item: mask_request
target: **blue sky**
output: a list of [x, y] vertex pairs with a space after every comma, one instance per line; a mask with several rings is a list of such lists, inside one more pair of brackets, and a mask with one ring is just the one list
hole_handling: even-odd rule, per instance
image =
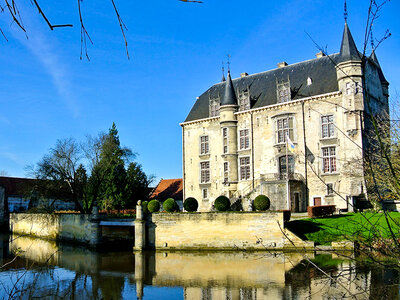
[[[173, 0], [136, 1], [116, 0], [120, 13], [128, 28], [127, 37], [131, 59], [127, 60], [122, 37], [110, 1], [84, 0], [82, 4], [85, 25], [94, 43], [87, 48], [92, 61], [80, 60], [80, 32], [76, 1], [42, 1], [41, 6], [52, 23], [72, 23], [75, 27], [50, 30], [28, 1], [19, 0], [20, 10], [28, 32], [28, 41], [6, 13], [0, 14], [0, 25], [9, 41], [0, 38], [0, 169], [10, 176], [26, 176], [25, 166], [37, 162], [59, 138], [74, 137], [82, 141], [87, 134], [95, 135], [101, 131], [107, 131], [114, 121], [119, 131], [121, 143], [138, 153], [137, 159], [147, 173], [153, 174], [158, 178], [178, 178], [182, 177], [180, 122], [184, 121], [198, 95], [221, 79], [221, 63], [230, 53], [232, 77], [238, 77], [241, 72], [255, 73], [275, 68], [278, 62], [285, 61], [290, 64], [313, 58], [318, 51], [306, 33], [331, 53], [339, 52], [344, 23], [343, 16], [343, 1], [273, 1], [203, 0], [204, 4], [191, 4]], [[400, 68], [400, 23], [398, 19], [399, 1], [391, 1], [384, 8], [374, 27], [375, 38], [382, 36], [388, 27], [393, 35], [378, 47], [377, 54], [393, 95], [400, 89], [400, 79], [397, 73]], [[368, 2], [348, 0], [348, 23], [357, 45], [361, 50]]]

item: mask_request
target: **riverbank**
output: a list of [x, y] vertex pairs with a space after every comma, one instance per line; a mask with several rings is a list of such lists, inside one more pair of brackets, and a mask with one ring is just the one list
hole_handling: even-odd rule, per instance
[[384, 213], [367, 212], [365, 213], [350, 213], [341, 215], [337, 215], [321, 218], [310, 218], [290, 221], [286, 225], [287, 228], [304, 240], [312, 241], [317, 245], [329, 245], [333, 242], [354, 241], [361, 241], [370, 242], [378, 237], [381, 239], [392, 239], [391, 229], [396, 238], [400, 238], [400, 212], [388, 212], [386, 220]]

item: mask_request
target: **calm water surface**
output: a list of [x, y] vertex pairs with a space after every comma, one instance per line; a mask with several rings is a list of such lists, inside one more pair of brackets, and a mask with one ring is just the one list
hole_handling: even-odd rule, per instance
[[10, 237], [0, 235], [0, 279], [0, 299], [16, 298], [29, 299], [39, 298], [52, 299], [174, 299], [213, 300], [310, 299], [400, 299], [398, 271], [343, 259], [331, 254], [308, 254], [309, 260], [301, 253], [254, 253], [238, 252], [232, 253], [156, 252], [134, 253], [130, 251], [95, 251], [38, 239], [23, 237]]

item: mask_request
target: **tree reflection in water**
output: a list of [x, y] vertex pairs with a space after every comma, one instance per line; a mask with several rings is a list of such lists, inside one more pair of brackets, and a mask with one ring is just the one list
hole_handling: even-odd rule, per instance
[[0, 269], [0, 298], [18, 298], [27, 299], [35, 297], [54, 299], [64, 298], [73, 299], [121, 299], [138, 297], [144, 299], [236, 300], [271, 299], [339, 299], [354, 296], [358, 299], [399, 299], [399, 272], [395, 269], [387, 269], [352, 260], [344, 260], [331, 254], [309, 255], [312, 263], [304, 259], [303, 255], [294, 253], [268, 253], [216, 252], [212, 253], [176, 252], [154, 252], [134, 253], [130, 251], [94, 251], [26, 237], [18, 237], [10, 242], [4, 238], [0, 239], [0, 266], [12, 260], [15, 253], [20, 253], [20, 257]]

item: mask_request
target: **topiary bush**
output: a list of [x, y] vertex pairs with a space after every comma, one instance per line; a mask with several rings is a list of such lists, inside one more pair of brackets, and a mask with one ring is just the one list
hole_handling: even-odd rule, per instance
[[158, 212], [160, 209], [160, 202], [158, 200], [154, 199], [155, 200], [151, 200], [148, 204], [147, 207], [149, 212], [151, 213]]
[[217, 211], [228, 211], [230, 207], [230, 201], [226, 196], [220, 195], [215, 201], [214, 206]]
[[254, 206], [257, 211], [265, 211], [269, 209], [270, 207], [270, 199], [266, 196], [264, 195], [260, 195], [256, 197], [254, 201]]
[[198, 207], [198, 202], [195, 198], [191, 197], [190, 197], [185, 200], [183, 205], [185, 210], [189, 212], [193, 212], [197, 211]]
[[175, 212], [179, 210], [179, 207], [175, 200], [173, 198], [169, 198], [165, 200], [163, 204], [163, 207], [166, 212]]
[[144, 214], [150, 213], [149, 212], [148, 207], [148, 203], [150, 202], [146, 201], [143, 201], [142, 204], [142, 209]]

